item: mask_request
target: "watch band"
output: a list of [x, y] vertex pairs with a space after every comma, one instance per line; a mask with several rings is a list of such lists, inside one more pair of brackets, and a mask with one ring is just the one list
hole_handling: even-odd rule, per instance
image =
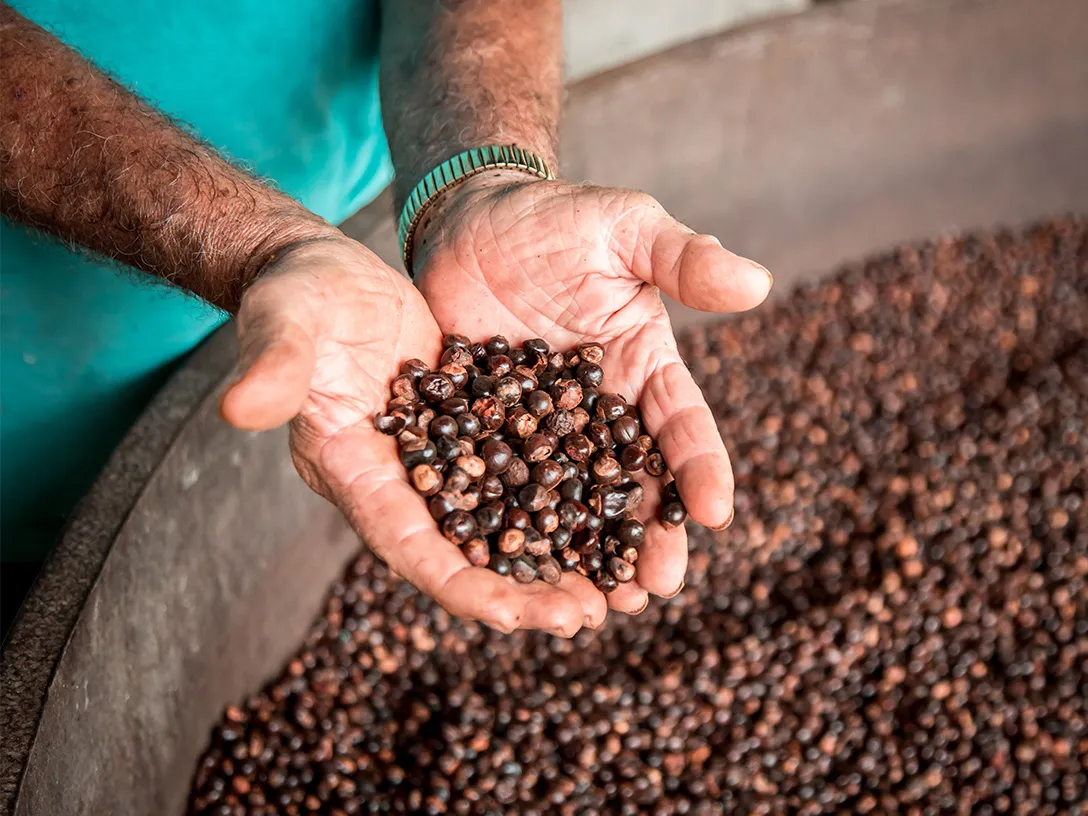
[[491, 169], [517, 169], [545, 180], [555, 179], [552, 171], [543, 160], [531, 152], [512, 145], [476, 147], [462, 152], [443, 162], [428, 173], [415, 187], [405, 203], [398, 222], [398, 235], [402, 248], [402, 258], [406, 269], [412, 277], [412, 244], [415, 230], [424, 212], [432, 205], [439, 195], [472, 175]]

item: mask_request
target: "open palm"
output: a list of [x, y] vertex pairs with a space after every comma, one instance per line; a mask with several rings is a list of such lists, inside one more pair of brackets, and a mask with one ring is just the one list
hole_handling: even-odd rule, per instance
[[423, 499], [409, 485], [393, 439], [376, 431], [373, 420], [389, 400], [389, 384], [405, 359], [439, 360], [441, 333], [418, 291], [364, 247], [344, 236], [301, 244], [275, 258], [245, 295], [237, 318], [241, 347], [238, 374], [221, 395], [221, 414], [236, 427], [252, 430], [269, 429], [290, 421], [291, 455], [307, 485], [339, 507], [361, 537], [394, 570], [456, 615], [482, 621], [506, 632], [519, 628], [541, 628], [570, 636], [583, 625], [586, 606], [596, 603], [547, 584], [518, 585], [483, 568], [472, 568], [459, 549], [440, 535]]
[[[502, 332], [512, 343], [536, 336], [561, 349], [594, 340], [606, 348], [604, 390], [614, 391], [639, 404], [647, 431], [656, 437], [693, 520], [720, 529], [732, 520], [733, 479], [726, 451], [704, 397], [681, 360], [659, 289], [691, 307], [709, 311], [742, 311], [758, 305], [770, 291], [771, 278], [764, 268], [723, 249], [717, 239], [695, 233], [669, 216], [653, 199], [643, 193], [553, 182], [527, 182], [512, 174], [500, 173], [463, 185], [444, 199], [422, 228], [416, 243], [417, 280], [442, 330], [479, 338]], [[610, 607], [633, 613], [645, 607], [648, 592], [668, 597], [680, 590], [688, 559], [684, 527], [670, 529], [653, 522], [638, 561], [636, 580], [608, 596]], [[659, 489], [650, 485], [640, 513], [651, 519], [659, 507]], [[570, 573], [560, 586], [577, 587], [583, 577]]]

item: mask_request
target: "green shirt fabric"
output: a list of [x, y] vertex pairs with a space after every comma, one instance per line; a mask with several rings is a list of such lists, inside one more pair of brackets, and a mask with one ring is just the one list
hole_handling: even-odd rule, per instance
[[[169, 115], [195, 130], [203, 139], [336, 224], [373, 198], [393, 173], [381, 125], [378, 95], [378, 11], [374, 0], [188, 0], [179, 4], [144, 0], [15, 0], [12, 5]], [[0, 224], [0, 537], [4, 561], [39, 559], [55, 538], [66, 515], [85, 492], [117, 443], [178, 360], [225, 320], [224, 314], [185, 294], [154, 283], [133, 270], [118, 270], [6, 222]]]

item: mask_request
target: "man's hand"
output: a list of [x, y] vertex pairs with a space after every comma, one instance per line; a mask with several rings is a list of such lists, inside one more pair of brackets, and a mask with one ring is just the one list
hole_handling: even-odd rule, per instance
[[221, 397], [221, 413], [233, 426], [262, 431], [291, 421], [291, 450], [294, 463], [308, 485], [342, 510], [356, 531], [392, 568], [455, 615], [480, 620], [498, 629], [537, 628], [564, 635], [574, 634], [588, 617], [594, 626], [605, 616], [604, 602], [578, 586], [518, 585], [485, 569], [471, 567], [459, 549], [440, 535], [423, 499], [408, 484], [394, 439], [375, 430], [374, 418], [389, 401], [389, 384], [403, 361], [414, 357], [437, 363], [441, 348], [439, 330], [419, 292], [363, 246], [342, 236], [311, 241], [278, 253], [244, 295], [237, 319], [241, 349], [238, 373]]
[[[705, 311], [740, 312], [758, 305], [768, 294], [773, 280], [765, 269], [722, 248], [715, 238], [698, 234], [671, 218], [655, 200], [639, 192], [531, 180], [519, 173], [499, 171], [470, 180], [440, 199], [417, 234], [414, 259], [418, 282], [442, 330], [477, 338], [501, 332], [512, 342], [540, 336], [559, 349], [594, 340], [606, 346], [604, 391], [616, 391], [639, 405], [648, 432], [656, 437], [692, 519], [715, 529], [730, 524], [733, 513], [733, 480], [727, 453], [704, 397], [680, 358], [659, 289], [688, 306]], [[642, 611], [648, 592], [670, 598], [682, 587], [687, 557], [685, 530], [651, 523], [635, 580], [608, 596], [609, 606], [625, 612]], [[648, 489], [641, 513], [652, 520], [659, 509], [659, 489]]]

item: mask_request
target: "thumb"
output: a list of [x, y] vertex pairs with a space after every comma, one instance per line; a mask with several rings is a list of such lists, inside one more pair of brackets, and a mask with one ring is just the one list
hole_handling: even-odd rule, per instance
[[615, 241], [633, 274], [659, 288], [672, 298], [691, 308], [703, 311], [722, 312], [744, 311], [759, 305], [769, 294], [774, 279], [763, 266], [726, 250], [715, 237], [697, 233], [673, 218], [655, 201], [651, 200], [629, 209], [614, 228]]
[[293, 419], [299, 412], [309, 394], [315, 363], [315, 351], [313, 333], [305, 320], [282, 311], [266, 301], [246, 303], [244, 300], [237, 319], [240, 350], [235, 372], [220, 397], [220, 413], [227, 422], [240, 429], [258, 431], [275, 428]]

